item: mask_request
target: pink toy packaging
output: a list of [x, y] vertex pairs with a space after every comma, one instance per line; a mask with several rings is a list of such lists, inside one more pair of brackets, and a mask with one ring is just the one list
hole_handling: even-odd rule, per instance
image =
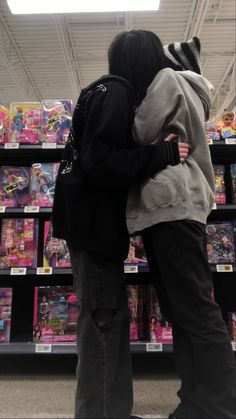
[[0, 264], [0, 268], [23, 267], [32, 267], [32, 268], [37, 266], [37, 249], [38, 227], [38, 220], [25, 218], [17, 219], [3, 219], [1, 229], [1, 241]]
[[0, 169], [0, 205], [7, 207], [23, 207], [28, 205], [30, 201], [30, 168], [26, 167], [2, 166]]
[[2, 105], [0, 105], [0, 145], [1, 143], [3, 144], [7, 142], [8, 142], [9, 126], [9, 110]]
[[226, 200], [225, 183], [224, 177], [225, 173], [225, 167], [222, 165], [213, 165], [215, 178], [216, 196], [216, 204], [226, 204]]
[[124, 263], [126, 265], [124, 266], [136, 265], [140, 267], [147, 267], [147, 261], [145, 253], [144, 247], [141, 236], [137, 235], [130, 238], [130, 244], [128, 256]]
[[172, 328], [170, 324], [164, 319], [161, 313], [157, 295], [154, 287], [150, 285], [148, 289], [149, 315], [149, 336], [150, 342], [155, 343], [172, 343], [173, 339], [172, 332]]
[[26, 103], [11, 103], [10, 108], [10, 131], [9, 142], [15, 142], [29, 144], [36, 144], [40, 142], [40, 103], [36, 102], [29, 103], [25, 102]]
[[50, 221], [46, 221], [44, 224], [44, 251], [43, 266], [45, 267], [62, 268], [71, 267], [69, 251], [65, 241], [61, 239], [54, 238], [52, 235], [52, 227]]
[[52, 207], [53, 203], [54, 194], [56, 178], [59, 166], [59, 163], [35, 163], [32, 165], [31, 172], [30, 192], [31, 200], [31, 204], [36, 206], [43, 207]]
[[231, 178], [232, 192], [232, 203], [235, 204], [236, 204], [236, 164], [231, 164], [230, 167]]
[[210, 264], [229, 264], [234, 263], [235, 257], [234, 237], [233, 224], [229, 222], [223, 222], [221, 223], [209, 223], [206, 230], [207, 232], [207, 245], [208, 259]]
[[129, 285], [131, 286], [127, 286], [128, 298], [128, 303], [130, 319], [130, 341], [134, 341], [138, 340], [139, 336], [138, 312], [138, 286], [133, 286]]
[[147, 285], [141, 286], [141, 284], [138, 288], [138, 334], [139, 340], [143, 340], [146, 339], [147, 331]]
[[79, 304], [73, 288], [70, 286], [59, 286], [55, 287], [36, 287], [34, 297], [34, 310], [33, 333], [33, 341], [36, 343], [76, 342], [77, 321], [79, 314]]
[[218, 127], [217, 128], [217, 124], [212, 121], [209, 121], [205, 122], [205, 131], [207, 139], [208, 140], [216, 141], [220, 140], [220, 131]]
[[65, 144], [71, 126], [72, 116], [72, 101], [68, 100], [44, 100], [41, 104], [40, 116], [41, 122], [41, 141], [50, 143]]
[[8, 343], [10, 340], [11, 320], [12, 302], [12, 288], [0, 288], [0, 343]]
[[229, 325], [230, 337], [232, 341], [236, 341], [236, 312], [230, 312], [229, 314], [228, 312], [229, 320]]

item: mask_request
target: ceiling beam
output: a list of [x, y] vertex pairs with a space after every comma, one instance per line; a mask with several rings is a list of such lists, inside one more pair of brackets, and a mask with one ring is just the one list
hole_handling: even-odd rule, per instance
[[193, 20], [194, 18], [194, 14], [195, 14], [198, 2], [198, 0], [195, 0], [191, 2], [191, 7], [189, 15], [187, 24], [184, 35], [183, 40], [183, 42], [186, 42], [189, 38]]
[[208, 8], [210, 4], [210, 0], [201, 0], [198, 14], [197, 19], [192, 32], [192, 36], [199, 36], [206, 16], [208, 11]]
[[222, 114], [226, 108], [227, 111], [229, 109], [227, 109], [231, 103], [233, 103], [234, 100], [236, 96], [235, 87], [233, 86], [228, 93], [225, 99], [220, 107], [217, 111], [216, 118], [216, 120], [219, 120], [221, 118]]
[[133, 14], [130, 12], [125, 12], [125, 16], [124, 25], [126, 31], [130, 31], [133, 27]]
[[[1, 29], [5, 35], [6, 39], [2, 46], [0, 50], [2, 57], [17, 86], [25, 100], [32, 101], [32, 95], [37, 99], [35, 100], [41, 101], [41, 95], [39, 90], [31, 75], [19, 48], [13, 36], [10, 31], [8, 26], [4, 18], [2, 11], [0, 9], [0, 21]], [[15, 63], [12, 63], [10, 58], [8, 56], [7, 51], [7, 47], [13, 50], [18, 60], [23, 71], [24, 77], [26, 78], [28, 90], [23, 86], [22, 81], [17, 74], [15, 67]]]
[[212, 102], [213, 104], [223, 84], [230, 72], [235, 62], [235, 57], [232, 57], [222, 77], [217, 86], [217, 88], [214, 92], [212, 99]]
[[64, 16], [64, 20], [65, 28], [67, 36], [70, 49], [72, 56], [73, 65], [76, 72], [79, 91], [79, 94], [82, 88], [82, 79], [81, 72], [79, 66], [77, 57], [78, 55], [74, 47], [74, 46], [70, 29], [69, 23], [67, 18], [65, 14]]
[[218, 7], [218, 9], [214, 19], [213, 24], [216, 24], [216, 22], [219, 16], [219, 14], [221, 10], [223, 3], [224, 0], [220, 0]]
[[64, 59], [71, 86], [72, 87], [73, 97], [75, 101], [76, 102], [80, 93], [80, 89], [79, 82], [72, 67], [71, 62], [71, 58], [69, 53], [69, 49], [65, 38], [60, 17], [58, 15], [54, 15], [54, 21], [58, 38], [60, 43], [63, 54]]

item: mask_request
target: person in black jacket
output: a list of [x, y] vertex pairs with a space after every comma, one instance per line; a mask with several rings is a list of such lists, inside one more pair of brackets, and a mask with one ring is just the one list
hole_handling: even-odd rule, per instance
[[[168, 165], [175, 165], [185, 161], [188, 154], [188, 144], [179, 144], [173, 140], [176, 135], [170, 135], [165, 142], [157, 146], [151, 145], [141, 148], [134, 148], [132, 136], [132, 126], [138, 93], [128, 81], [120, 77], [104, 76], [82, 91], [73, 116], [72, 127], [57, 178], [52, 219], [55, 236], [66, 240], [69, 246], [75, 285], [80, 305], [80, 316], [78, 322], [78, 352], [77, 383], [75, 414], [75, 418], [129, 418], [132, 410], [133, 400], [132, 378], [129, 335], [129, 315], [123, 262], [127, 256], [129, 245], [129, 237], [125, 218], [127, 195], [129, 187], [153, 175]], [[110, 67], [115, 64], [109, 51]], [[127, 68], [127, 74], [131, 69]]]

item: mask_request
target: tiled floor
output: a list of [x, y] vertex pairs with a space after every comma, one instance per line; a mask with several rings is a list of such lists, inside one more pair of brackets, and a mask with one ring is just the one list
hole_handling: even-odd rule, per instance
[[[58, 361], [58, 369], [55, 374], [56, 363], [54, 359], [53, 369], [44, 365], [34, 371], [33, 365], [39, 360], [35, 359], [31, 366], [28, 364], [25, 369], [28, 374], [21, 374], [25, 366], [17, 360], [16, 366], [5, 364], [5, 368], [0, 368], [0, 418], [73, 418], [73, 413], [75, 382], [75, 378], [72, 372], [74, 365], [67, 366], [63, 365], [63, 356]], [[177, 404], [176, 392], [179, 384], [174, 371], [171, 355], [166, 358], [160, 359], [153, 357], [149, 357], [145, 356], [139, 356], [134, 359], [134, 392], [135, 398], [134, 413], [142, 415], [151, 415], [151, 417], [167, 417]]]

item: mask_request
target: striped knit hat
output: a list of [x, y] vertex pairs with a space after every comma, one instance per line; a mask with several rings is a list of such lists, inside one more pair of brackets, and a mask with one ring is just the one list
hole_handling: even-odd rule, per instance
[[164, 51], [167, 58], [167, 61], [171, 61], [171, 63], [181, 67], [182, 70], [190, 70], [199, 74], [201, 74], [201, 70], [200, 55], [201, 46], [199, 38], [194, 37], [186, 42], [179, 43], [181, 42], [176, 42], [172, 44], [164, 45]]

